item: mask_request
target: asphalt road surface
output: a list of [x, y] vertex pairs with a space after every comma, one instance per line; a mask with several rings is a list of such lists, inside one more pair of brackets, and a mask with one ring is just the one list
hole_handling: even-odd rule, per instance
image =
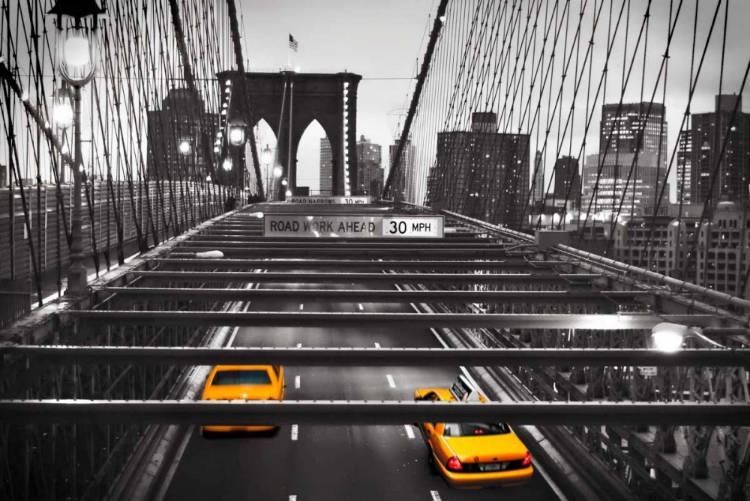
[[[454, 490], [438, 476], [432, 476], [428, 469], [426, 447], [417, 428], [408, 423], [402, 426], [283, 426], [275, 437], [246, 436], [206, 440], [194, 429], [170, 479], [164, 499], [170, 501], [200, 500], [221, 501], [277, 500], [282, 501], [489, 500], [493, 499], [535, 501], [559, 499], [537, 471], [531, 483], [521, 487], [472, 490]], [[433, 368], [385, 367], [364, 368], [285, 367], [286, 400], [336, 399], [411, 400], [415, 389], [421, 387], [448, 387], [460, 372], [458, 367]], [[426, 329], [372, 328], [364, 325], [356, 329], [304, 328], [239, 328], [233, 342], [233, 346], [262, 347], [441, 347], [433, 332]], [[254, 301], [247, 311], [329, 311], [402, 312], [413, 311], [408, 304], [338, 303], [294, 303], [275, 301]], [[303, 287], [298, 284], [260, 284], [260, 288]], [[311, 288], [357, 288], [350, 285], [307, 285]]]

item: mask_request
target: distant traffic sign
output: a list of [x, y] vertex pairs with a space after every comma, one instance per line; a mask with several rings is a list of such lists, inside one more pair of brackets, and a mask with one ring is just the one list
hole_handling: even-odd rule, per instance
[[641, 366], [643, 367], [639, 367], [639, 369], [641, 376], [648, 377], [655, 377], [657, 374], [657, 367], [653, 366]]
[[371, 204], [371, 196], [298, 196], [286, 198], [288, 203], [297, 204], [333, 205], [338, 204], [348, 205], [349, 204]]
[[264, 224], [264, 236], [271, 237], [282, 237], [286, 236], [316, 238], [442, 238], [444, 234], [444, 221], [442, 216], [421, 216], [417, 215], [407, 216], [332, 215], [296, 215], [266, 214]]

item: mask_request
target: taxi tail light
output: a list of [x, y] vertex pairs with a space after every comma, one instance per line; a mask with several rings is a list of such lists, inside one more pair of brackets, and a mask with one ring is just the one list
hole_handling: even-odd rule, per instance
[[460, 461], [458, 457], [455, 456], [450, 458], [447, 462], [447, 468], [452, 471], [461, 471], [463, 470], [463, 466]]
[[522, 466], [527, 466], [531, 465], [532, 459], [531, 453], [527, 451], [524, 459], [522, 463]]

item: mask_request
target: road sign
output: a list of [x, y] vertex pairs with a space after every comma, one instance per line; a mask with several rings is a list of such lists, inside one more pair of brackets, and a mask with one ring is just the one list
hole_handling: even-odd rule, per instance
[[293, 196], [286, 199], [287, 203], [296, 204], [334, 205], [340, 204], [345, 205], [353, 204], [357, 205], [364, 204], [371, 204], [371, 196]]
[[345, 238], [442, 238], [444, 234], [444, 221], [442, 216], [421, 216], [417, 215], [405, 216], [335, 215], [298, 215], [266, 214], [264, 220], [264, 237]]
[[644, 367], [639, 367], [640, 374], [645, 377], [655, 377], [657, 374], [657, 367], [653, 366], [642, 366]]
[[444, 235], [443, 220], [442, 216], [421, 216], [417, 217], [413, 216], [405, 216], [401, 217], [383, 217], [383, 236], [390, 237], [411, 237], [442, 238]]

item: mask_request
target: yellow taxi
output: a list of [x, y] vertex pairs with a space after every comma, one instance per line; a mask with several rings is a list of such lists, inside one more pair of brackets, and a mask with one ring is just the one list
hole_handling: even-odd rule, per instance
[[[515, 486], [527, 483], [533, 475], [532, 457], [530, 453], [508, 424], [498, 423], [422, 423], [418, 426], [428, 447], [428, 463], [432, 472], [441, 474], [451, 487], [462, 488], [477, 488], [495, 486]], [[415, 400], [465, 402], [471, 401], [488, 402], [487, 398], [474, 389], [466, 377], [461, 374], [450, 388], [424, 388], [415, 391]]]
[[[284, 372], [282, 366], [262, 365], [247, 365], [233, 366], [221, 365], [213, 368], [208, 377], [202, 395], [202, 400], [284, 400]], [[230, 432], [273, 432], [279, 427], [272, 425], [206, 425], [202, 427], [201, 432], [204, 437], [210, 437], [213, 433]]]

